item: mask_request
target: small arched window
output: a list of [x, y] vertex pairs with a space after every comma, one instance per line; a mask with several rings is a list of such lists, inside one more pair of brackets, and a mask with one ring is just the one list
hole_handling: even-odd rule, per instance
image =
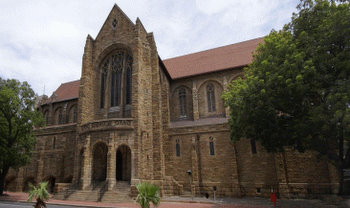
[[185, 88], [180, 88], [178, 92], [179, 99], [180, 117], [186, 117], [186, 92]]
[[206, 90], [207, 94], [207, 98], [208, 112], [214, 112], [216, 111], [215, 98], [215, 91], [214, 86], [211, 82], [209, 85], [208, 83]]
[[215, 155], [214, 144], [214, 138], [213, 137], [209, 137], [209, 148], [210, 154], [211, 156]]
[[179, 157], [180, 157], [180, 144], [179, 139], [176, 139], [176, 156]]

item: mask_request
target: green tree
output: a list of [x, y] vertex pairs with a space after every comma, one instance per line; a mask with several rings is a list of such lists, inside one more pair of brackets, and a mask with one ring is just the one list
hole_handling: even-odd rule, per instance
[[10, 168], [17, 168], [24, 165], [29, 162], [32, 151], [35, 143], [35, 139], [33, 133], [33, 128], [34, 126], [43, 124], [43, 119], [41, 113], [40, 113], [34, 109], [35, 99], [34, 91], [30, 87], [27, 82], [20, 83], [19, 81], [11, 79], [5, 80], [0, 77], [0, 153], [0, 195], [3, 194], [4, 182], [7, 173]]
[[298, 13], [293, 14], [291, 22], [285, 26], [283, 30], [277, 32], [273, 31], [264, 39], [264, 43], [258, 47], [252, 63], [244, 70], [245, 78], [236, 80], [232, 83], [227, 93], [223, 97], [231, 112], [230, 118], [231, 136], [234, 141], [242, 138], [252, 138], [260, 141], [267, 150], [272, 152], [283, 151], [284, 146], [291, 146], [300, 151], [311, 149], [328, 156], [331, 161], [333, 161], [339, 172], [340, 185], [339, 192], [343, 193], [343, 169], [350, 166], [350, 148], [345, 148], [350, 139], [350, 79], [350, 7], [348, 1], [306, 0], [302, 0], [298, 6]]
[[42, 208], [46, 207], [46, 205], [45, 200], [46, 202], [49, 198], [49, 194], [47, 190], [47, 188], [48, 182], [42, 182], [36, 188], [33, 184], [29, 183], [30, 189], [27, 202], [32, 202], [32, 201], [35, 196], [36, 200], [36, 204], [33, 206], [36, 208]]
[[136, 200], [140, 205], [143, 208], [148, 208], [150, 207], [150, 203], [151, 201], [154, 206], [158, 206], [160, 202], [159, 189], [159, 187], [149, 183], [145, 182], [138, 184], [136, 187], [139, 193], [138, 194]]

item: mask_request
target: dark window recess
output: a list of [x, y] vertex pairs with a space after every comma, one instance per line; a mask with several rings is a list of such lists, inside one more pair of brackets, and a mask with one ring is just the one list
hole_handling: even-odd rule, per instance
[[179, 157], [180, 157], [180, 144], [178, 143], [176, 143], [176, 156]]
[[210, 137], [209, 147], [210, 149], [210, 155], [215, 155], [214, 146], [214, 142], [212, 137]]
[[256, 191], [257, 193], [261, 193], [261, 188], [257, 188]]
[[116, 29], [118, 22], [115, 18], [112, 23], [113, 30], [114, 29]]
[[52, 148], [55, 149], [56, 147], [56, 137], [53, 138], [53, 143]]
[[179, 99], [180, 115], [181, 117], [185, 117], [186, 115], [186, 92], [185, 88], [181, 88], [180, 90], [179, 88]]
[[207, 90], [206, 88], [207, 94], [207, 100], [208, 108], [208, 112], [214, 112], [216, 111], [215, 96], [215, 92], [214, 87], [212, 83], [211, 83], [207, 85]]
[[116, 72], [114, 72], [112, 73], [111, 94], [111, 107], [115, 106], [119, 106], [120, 102], [120, 73]]
[[116, 80], [115, 82], [116, 76], [116, 72], [112, 72], [111, 87], [111, 106], [115, 106], [115, 91], [116, 85], [115, 87]]
[[104, 108], [105, 92], [105, 73], [101, 73], [101, 84], [100, 99], [100, 108]]
[[251, 145], [251, 150], [253, 154], [256, 154], [257, 152], [256, 148], [256, 144], [255, 139], [251, 139], [250, 141]]

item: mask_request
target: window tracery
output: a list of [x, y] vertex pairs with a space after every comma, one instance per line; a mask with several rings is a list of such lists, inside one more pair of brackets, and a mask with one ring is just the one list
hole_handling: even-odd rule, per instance
[[[105, 101], [106, 89], [108, 89], [110, 97], [109, 96], [109, 101], [110, 107], [117, 107], [123, 105], [127, 105], [131, 104], [132, 72], [132, 67], [133, 61], [132, 57], [126, 51], [122, 50], [117, 50], [107, 57], [105, 59], [102, 63], [100, 70], [101, 70], [100, 96], [100, 108], [105, 108]], [[107, 82], [111, 85], [106, 86]]]

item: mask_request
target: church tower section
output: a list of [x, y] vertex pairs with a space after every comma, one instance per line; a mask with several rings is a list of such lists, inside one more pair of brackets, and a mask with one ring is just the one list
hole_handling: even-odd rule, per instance
[[[102, 182], [106, 183], [109, 190], [114, 190], [120, 181], [126, 181], [130, 183], [133, 191], [134, 185], [144, 180], [152, 182], [163, 187], [165, 168], [164, 162], [163, 143], [169, 123], [169, 118], [167, 111], [168, 105], [166, 92], [163, 88], [169, 87], [169, 81], [165, 75], [164, 68], [161, 68], [156, 45], [152, 34], [147, 32], [138, 18], [134, 24], [116, 4], [101, 29], [95, 40], [88, 34], [84, 50], [79, 98], [79, 108], [77, 145], [76, 150], [75, 164], [76, 164], [74, 181], [83, 189], [88, 189], [92, 186]], [[168, 84], [161, 83], [161, 79]]]

